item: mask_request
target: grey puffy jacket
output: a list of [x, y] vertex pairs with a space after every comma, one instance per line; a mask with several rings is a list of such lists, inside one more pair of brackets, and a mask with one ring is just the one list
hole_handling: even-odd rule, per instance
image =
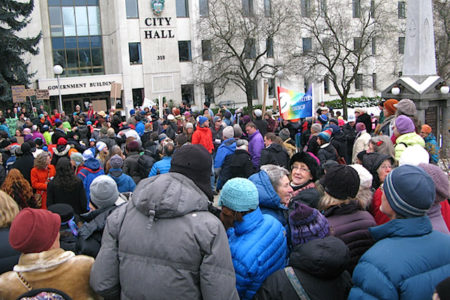
[[90, 285], [100, 296], [125, 299], [239, 299], [236, 289], [235, 275], [226, 233], [219, 219], [208, 212], [208, 198], [187, 176], [171, 172], [142, 180], [137, 187], [130, 202], [116, 209], [108, 218], [102, 241], [102, 245], [91, 272]]

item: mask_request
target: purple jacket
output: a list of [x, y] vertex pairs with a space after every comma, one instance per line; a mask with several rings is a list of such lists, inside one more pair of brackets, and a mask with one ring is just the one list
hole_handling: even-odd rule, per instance
[[324, 215], [328, 220], [330, 228], [330, 234], [343, 240], [350, 250], [350, 263], [348, 269], [351, 274], [359, 259], [359, 258], [375, 243], [368, 230], [369, 227], [377, 226], [373, 217], [369, 212], [360, 210], [359, 209], [356, 204], [351, 203], [349, 204], [345, 204], [328, 208], [324, 213]]
[[33, 142], [36, 138], [38, 138], [42, 139], [44, 145], [46, 145], [46, 141], [43, 135], [41, 134], [43, 133], [37, 132], [33, 132], [32, 135]]
[[265, 145], [264, 144], [264, 140], [262, 136], [259, 131], [258, 129], [255, 133], [249, 136], [249, 141], [248, 150], [251, 156], [254, 167], [259, 171], [261, 153], [262, 149], [264, 149]]

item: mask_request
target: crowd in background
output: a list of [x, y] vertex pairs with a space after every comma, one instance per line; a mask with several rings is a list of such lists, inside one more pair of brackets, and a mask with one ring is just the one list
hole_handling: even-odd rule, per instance
[[389, 99], [380, 103], [380, 117], [369, 116], [364, 108], [358, 108], [346, 118], [321, 103], [311, 118], [284, 121], [270, 110], [255, 109], [251, 114], [245, 114], [242, 108], [231, 110], [222, 106], [215, 113], [206, 101], [201, 111], [193, 111], [187, 102], [175, 107], [144, 107], [130, 110], [126, 119], [120, 111], [94, 111], [92, 107], [83, 112], [78, 104], [71, 115], [55, 110], [50, 114], [42, 107], [34, 107], [31, 112], [17, 106], [0, 113], [0, 275], [0, 299], [45, 295], [51, 299], [177, 299], [400, 299], [429, 299], [435, 293], [443, 299], [449, 294], [450, 256], [450, 216], [448, 175], [438, 167], [440, 148], [429, 124], [420, 124], [414, 101]]

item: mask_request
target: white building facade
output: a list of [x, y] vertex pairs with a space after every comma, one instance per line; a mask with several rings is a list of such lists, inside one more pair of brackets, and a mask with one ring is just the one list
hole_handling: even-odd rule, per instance
[[[108, 109], [113, 104], [110, 98], [111, 85], [114, 81], [122, 85], [121, 97], [116, 103], [117, 108], [127, 112], [136, 105], [141, 105], [144, 97], [154, 101], [164, 98], [177, 104], [184, 100], [197, 107], [202, 107], [204, 100], [217, 104], [223, 101], [233, 101], [239, 106], [246, 106], [246, 94], [234, 86], [230, 86], [222, 95], [214, 95], [214, 86], [196, 81], [193, 60], [202, 56], [202, 41], [197, 30], [198, 21], [201, 15], [207, 14], [208, 0], [171, 0], [161, 1], [152, 8], [152, 0], [36, 0], [30, 24], [20, 35], [31, 36], [41, 31], [42, 38], [39, 44], [40, 53], [30, 59], [30, 72], [37, 72], [32, 80], [33, 88], [48, 89], [51, 97], [50, 107], [57, 108], [58, 86], [53, 70], [54, 65], [61, 65], [64, 69], [60, 82], [64, 111], [72, 112], [77, 103], [86, 109], [89, 103], [95, 100], [104, 100]], [[364, 96], [375, 97], [399, 75], [403, 39], [401, 29], [405, 22], [402, 16], [406, 1], [392, 1], [392, 9], [398, 10], [399, 22], [399, 31], [393, 34], [391, 47], [398, 47], [400, 53], [396, 56], [383, 56], [383, 61], [372, 60], [370, 68], [363, 68], [350, 96], [355, 97]], [[275, 99], [275, 86], [280, 85], [302, 92], [307, 84], [301, 75], [270, 79], [268, 105]], [[314, 82], [316, 102], [338, 99], [337, 94], [329, 82]], [[263, 83], [265, 79], [261, 78], [257, 83], [254, 104], [261, 104], [263, 100]], [[343, 0], [342, 5], [343, 9], [348, 9], [350, 19], [355, 0]], [[247, 6], [252, 1], [268, 2], [268, 0], [243, 0]], [[376, 45], [376, 51], [382, 51], [387, 45]], [[301, 40], [292, 42], [301, 44]], [[273, 51], [277, 54], [277, 45]], [[163, 9], [159, 6], [163, 1]]]

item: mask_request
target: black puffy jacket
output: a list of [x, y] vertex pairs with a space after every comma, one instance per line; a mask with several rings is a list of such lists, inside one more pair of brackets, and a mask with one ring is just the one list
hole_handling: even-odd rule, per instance
[[281, 145], [274, 143], [272, 143], [269, 147], [262, 149], [261, 153], [260, 164], [261, 165], [272, 164], [276, 165], [281, 166], [289, 170], [289, 162], [290, 158], [288, 153], [287, 152]]
[[[347, 247], [340, 239], [330, 236], [323, 239], [318, 239], [296, 246], [291, 253], [289, 265], [293, 267], [296, 276], [311, 300], [336, 299], [346, 299], [352, 286], [351, 276], [345, 269], [349, 259], [349, 252]], [[284, 270], [284, 269], [277, 271], [267, 278], [253, 299], [256, 300], [270, 300], [268, 299], [287, 300], [300, 299], [297, 295]]]

